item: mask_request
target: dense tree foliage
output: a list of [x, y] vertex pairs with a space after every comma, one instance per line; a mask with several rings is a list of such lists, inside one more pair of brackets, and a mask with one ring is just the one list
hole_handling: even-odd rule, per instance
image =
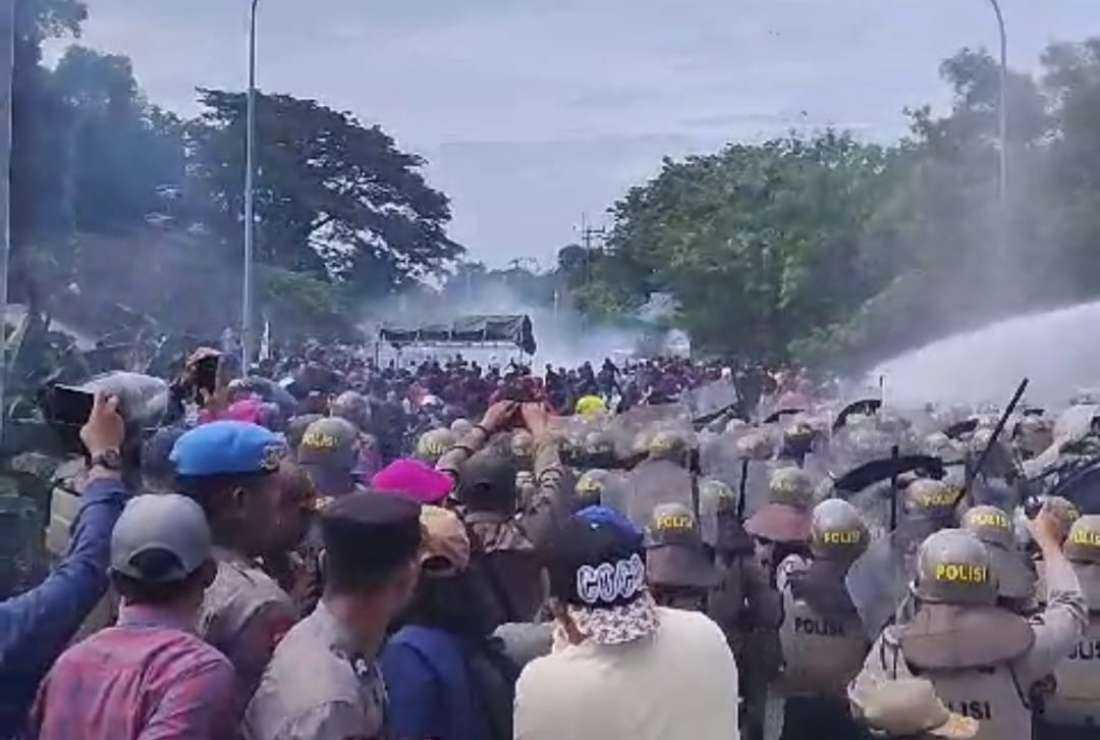
[[1079, 44], [1055, 44], [1044, 53], [1042, 78], [1009, 74], [1009, 193], [1004, 211], [998, 197], [998, 144], [999, 67], [986, 52], [965, 49], [943, 63], [940, 72], [955, 94], [950, 113], [937, 118], [928, 106], [910, 110], [911, 135], [889, 149], [858, 143], [845, 133], [827, 131], [810, 139], [786, 138], [755, 145], [731, 144], [718, 154], [666, 162], [658, 177], [630, 190], [610, 211], [615, 224], [607, 249], [595, 259], [594, 276], [580, 288], [582, 304], [596, 314], [630, 313], [653, 291], [671, 291], [683, 305], [678, 319], [701, 345], [712, 351], [799, 358], [851, 369], [953, 328], [974, 324], [1008, 311], [1065, 303], [1100, 294], [1100, 216], [1100, 139], [1094, 123], [1100, 116], [1100, 39]]
[[[203, 111], [196, 119], [185, 121], [145, 100], [128, 58], [71, 45], [52, 70], [42, 63], [42, 43], [51, 37], [78, 36], [87, 8], [74, 0], [17, 0], [18, 37], [14, 94], [13, 198], [14, 298], [57, 313], [86, 317], [116, 301], [153, 313], [166, 327], [191, 330], [199, 317], [222, 325], [238, 323], [242, 250], [245, 94], [198, 89]], [[348, 325], [348, 296], [378, 297], [442, 272], [464, 251], [445, 234], [450, 215], [449, 200], [424, 182], [420, 157], [401, 151], [385, 131], [311, 100], [260, 93], [257, 102], [256, 257], [262, 268], [258, 275], [258, 313], [283, 321], [281, 329], [310, 328], [324, 332]], [[150, 283], [153, 262], [171, 265], [170, 285]], [[218, 307], [214, 314], [184, 306], [200, 300]]]
[[[439, 271], [463, 251], [444, 232], [450, 217], [448, 198], [427, 186], [418, 171], [424, 160], [398, 150], [392, 138], [376, 126], [366, 127], [348, 113], [339, 113], [313, 101], [278, 95], [257, 97], [258, 161], [261, 165], [256, 184], [259, 259], [289, 270], [313, 272], [322, 278], [354, 282], [363, 292], [378, 294]], [[192, 168], [197, 215], [226, 243], [239, 247], [243, 206], [241, 175], [244, 171], [245, 95], [212, 90], [199, 90], [205, 112], [188, 126], [189, 141], [195, 152]]]

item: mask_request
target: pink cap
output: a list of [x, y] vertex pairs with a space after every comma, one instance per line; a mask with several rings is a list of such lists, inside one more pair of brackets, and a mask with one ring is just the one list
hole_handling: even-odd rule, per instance
[[393, 462], [374, 475], [371, 481], [371, 488], [380, 492], [400, 495], [423, 504], [437, 504], [447, 497], [453, 487], [453, 479], [446, 474], [438, 471], [420, 460], [402, 459]]
[[247, 398], [235, 402], [224, 410], [213, 412], [207, 409], [200, 409], [198, 417], [199, 424], [204, 424], [216, 421], [239, 421], [263, 425], [263, 402], [255, 398]]
[[256, 424], [263, 424], [263, 404], [262, 400], [251, 398], [248, 398], [237, 401], [230, 405], [225, 418], [231, 420], [248, 422]]

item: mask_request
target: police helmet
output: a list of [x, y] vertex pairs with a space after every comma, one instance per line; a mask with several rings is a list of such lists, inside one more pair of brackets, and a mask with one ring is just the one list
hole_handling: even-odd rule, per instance
[[993, 605], [996, 601], [998, 592], [996, 576], [992, 571], [990, 554], [983, 543], [969, 531], [958, 529], [944, 529], [932, 534], [922, 543], [918, 554], [916, 594], [922, 600], [933, 603], [968, 605]]
[[869, 536], [867, 528], [856, 508], [843, 499], [833, 498], [822, 502], [813, 509], [811, 520], [811, 532], [810, 549], [814, 557], [825, 560], [852, 561], [867, 548]]
[[416, 456], [420, 459], [434, 464], [449, 449], [456, 443], [455, 434], [448, 429], [443, 428], [427, 431], [419, 438], [416, 449]]
[[795, 467], [784, 467], [776, 470], [772, 473], [769, 483], [769, 502], [775, 504], [782, 504], [802, 509], [808, 509], [812, 504], [815, 487], [812, 478], [802, 469]]

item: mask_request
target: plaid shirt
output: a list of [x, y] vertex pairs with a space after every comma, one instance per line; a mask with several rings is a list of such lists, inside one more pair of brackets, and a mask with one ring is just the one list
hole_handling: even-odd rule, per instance
[[41, 685], [31, 716], [29, 736], [43, 740], [205, 740], [235, 736], [238, 718], [234, 716], [234, 672], [227, 658], [192, 633], [176, 616], [149, 606], [128, 606], [122, 608], [117, 626], [100, 631], [64, 652]]

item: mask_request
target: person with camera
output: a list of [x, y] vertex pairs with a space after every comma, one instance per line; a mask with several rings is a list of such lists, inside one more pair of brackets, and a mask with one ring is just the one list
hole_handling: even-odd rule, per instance
[[98, 393], [88, 420], [81, 430], [80, 437], [88, 453], [89, 467], [86, 486], [82, 493], [80, 509], [74, 525], [68, 554], [46, 579], [34, 589], [0, 603], [0, 737], [10, 737], [21, 729], [39, 682], [107, 590], [110, 537], [113, 528], [123, 509], [128, 493], [122, 479], [121, 449], [125, 435], [125, 424], [118, 410], [119, 398]]
[[[549, 415], [542, 404], [501, 401], [490, 407], [481, 422], [438, 461], [437, 469], [452, 476], [456, 482], [455, 488], [472, 549], [472, 568], [483, 577], [496, 596], [497, 622], [531, 622], [543, 604], [546, 594], [543, 575], [546, 548], [559, 522], [568, 517], [572, 510], [571, 487], [564, 485], [565, 469], [561, 462], [558, 443], [549, 432]], [[488, 443], [491, 437], [520, 423], [535, 439], [535, 473], [538, 491], [529, 506], [519, 511], [516, 487], [516, 465], [511, 455]]]

